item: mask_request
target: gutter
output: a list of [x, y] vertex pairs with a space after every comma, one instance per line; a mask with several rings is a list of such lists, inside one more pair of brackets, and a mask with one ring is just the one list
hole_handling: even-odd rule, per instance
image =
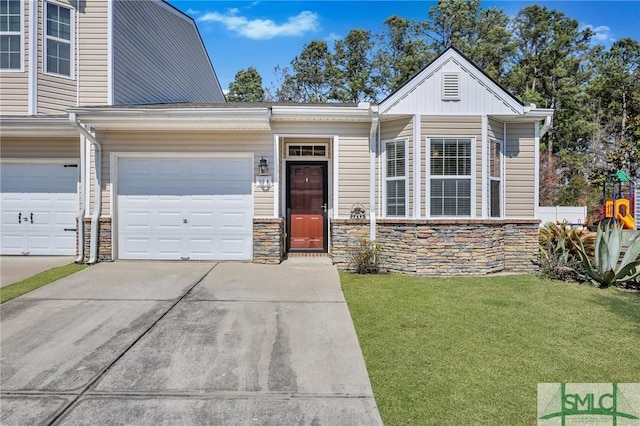
[[[94, 147], [95, 176], [94, 177], [94, 196], [95, 198], [91, 220], [90, 235], [90, 244], [88, 264], [93, 264], [97, 262], [98, 252], [97, 242], [98, 238], [98, 230], [99, 218], [101, 213], [102, 203], [101, 178], [101, 161], [102, 147], [93, 134], [87, 130], [86, 126], [81, 123], [74, 112], [69, 112], [69, 118], [71, 125], [75, 127]], [[86, 205], [89, 203], [89, 197], [83, 201], [82, 215], [80, 219], [82, 231], [81, 232], [82, 237], [84, 237], [84, 226], [83, 219]], [[84, 239], [81, 239], [81, 245], [84, 246]], [[84, 259], [84, 249], [82, 249], [82, 254]], [[81, 184], [82, 182], [82, 174], [81, 176]]]
[[370, 232], [369, 238], [371, 242], [376, 241], [376, 233], [375, 192], [375, 165], [377, 138], [377, 132], [379, 120], [378, 106], [371, 106], [370, 110], [371, 116], [370, 141], [370, 198], [369, 202]]

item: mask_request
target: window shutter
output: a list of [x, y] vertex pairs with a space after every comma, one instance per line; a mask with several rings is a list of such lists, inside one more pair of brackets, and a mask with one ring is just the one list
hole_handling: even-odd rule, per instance
[[459, 89], [459, 73], [442, 73], [442, 100], [460, 100]]

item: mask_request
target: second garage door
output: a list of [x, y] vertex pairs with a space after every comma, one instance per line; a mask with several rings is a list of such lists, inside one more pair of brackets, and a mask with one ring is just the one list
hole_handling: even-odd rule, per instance
[[215, 260], [250, 260], [252, 255], [252, 241], [253, 231], [252, 160], [246, 157], [222, 158], [120, 158], [118, 162], [118, 253], [120, 259]]

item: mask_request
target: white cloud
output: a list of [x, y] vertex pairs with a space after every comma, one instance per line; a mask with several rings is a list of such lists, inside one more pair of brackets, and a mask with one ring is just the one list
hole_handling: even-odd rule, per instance
[[341, 39], [343, 37], [333, 32], [330, 32], [330, 33], [328, 36], [324, 37], [324, 40], [330, 42], [334, 42]]
[[200, 11], [189, 8], [189, 9], [186, 10], [186, 13], [191, 16], [198, 15], [200, 14]]
[[602, 25], [600, 26], [594, 26], [590, 24], [583, 24], [579, 30], [590, 29], [594, 34], [593, 38], [592, 36], [592, 41], [596, 44], [611, 42], [616, 41], [611, 35], [611, 31], [610, 27]]
[[239, 15], [239, 11], [236, 7], [223, 14], [216, 12], [208, 12], [197, 19], [201, 22], [218, 22], [223, 24], [227, 29], [237, 33], [248, 38], [258, 40], [263, 40], [281, 36], [297, 36], [311, 31], [315, 31], [319, 28], [318, 15], [310, 11], [304, 11], [293, 17], [289, 17], [286, 22], [279, 24], [269, 19], [255, 19], [251, 20], [243, 16]]

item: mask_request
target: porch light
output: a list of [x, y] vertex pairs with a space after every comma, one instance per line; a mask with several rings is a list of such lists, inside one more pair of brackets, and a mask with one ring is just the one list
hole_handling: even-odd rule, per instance
[[269, 169], [268, 165], [268, 161], [265, 157], [261, 157], [259, 161], [258, 169], [259, 173], [259, 175], [264, 176], [268, 174]]

